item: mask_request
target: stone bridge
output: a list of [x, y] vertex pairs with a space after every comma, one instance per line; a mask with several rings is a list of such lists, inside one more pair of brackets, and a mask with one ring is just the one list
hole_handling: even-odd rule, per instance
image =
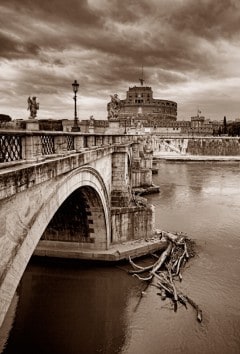
[[33, 253], [44, 256], [117, 260], [126, 256], [127, 252], [122, 256], [113, 246], [140, 239], [144, 240], [152, 236], [154, 223], [154, 208], [141, 198], [137, 198], [134, 193], [134, 188], [152, 186], [152, 149], [142, 136], [85, 134], [56, 132], [26, 131], [0, 131], [0, 298], [0, 327], [3, 321], [21, 277]]

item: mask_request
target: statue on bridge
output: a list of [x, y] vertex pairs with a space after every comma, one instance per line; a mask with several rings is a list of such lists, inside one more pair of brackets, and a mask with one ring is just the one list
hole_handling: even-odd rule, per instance
[[107, 107], [108, 111], [108, 118], [111, 119], [116, 119], [118, 118], [118, 114], [121, 108], [121, 101], [118, 97], [118, 94], [113, 94], [115, 95], [110, 95], [111, 99], [111, 102], [109, 102]]
[[28, 118], [32, 119], [36, 118], [37, 114], [37, 110], [39, 110], [39, 103], [36, 101], [37, 97], [32, 97], [32, 99], [29, 95], [28, 100], [28, 106], [27, 110], [30, 110], [30, 117]]
[[153, 152], [153, 140], [149, 135], [145, 141], [144, 140], [144, 145], [143, 147], [144, 153], [148, 154], [152, 154]]
[[91, 115], [89, 119], [90, 123], [89, 121], [89, 126], [94, 126], [94, 122], [95, 120], [93, 115]]
[[95, 122], [94, 124], [95, 120], [93, 115], [91, 115], [89, 119], [88, 133], [94, 133], [94, 128]]

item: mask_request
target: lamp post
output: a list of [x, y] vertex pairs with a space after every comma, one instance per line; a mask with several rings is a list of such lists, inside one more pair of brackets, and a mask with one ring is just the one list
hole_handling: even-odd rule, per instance
[[124, 134], [128, 133], [127, 132], [126, 127], [127, 129], [127, 117], [125, 117], [124, 120]]
[[80, 127], [78, 126], [77, 109], [77, 94], [79, 86], [78, 82], [76, 81], [78, 80], [74, 80], [74, 82], [72, 84], [73, 91], [74, 93], [74, 98], [73, 96], [74, 102], [74, 124], [72, 128], [72, 132], [78, 132], [80, 131]]

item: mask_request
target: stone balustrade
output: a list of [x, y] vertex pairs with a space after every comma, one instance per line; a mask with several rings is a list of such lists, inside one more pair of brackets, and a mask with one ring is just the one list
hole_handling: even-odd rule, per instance
[[85, 149], [90, 149], [110, 145], [132, 143], [137, 137], [133, 135], [113, 135], [91, 134], [84, 134], [65, 132], [30, 131], [0, 131], [0, 163], [14, 162], [23, 160], [32, 161], [38, 161], [50, 156], [56, 156], [73, 152], [79, 152]]

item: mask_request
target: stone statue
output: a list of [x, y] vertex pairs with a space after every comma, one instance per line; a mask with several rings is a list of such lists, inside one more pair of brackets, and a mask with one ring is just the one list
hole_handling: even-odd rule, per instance
[[152, 154], [153, 152], [153, 142], [151, 137], [149, 135], [145, 141], [144, 140], [144, 145], [143, 150], [144, 148], [144, 153]]
[[135, 122], [135, 125], [136, 129], [142, 129], [143, 125], [143, 123], [142, 122], [138, 120], [139, 121]]
[[30, 117], [28, 117], [32, 119], [36, 118], [37, 114], [37, 110], [39, 110], [39, 103], [37, 103], [36, 99], [38, 98], [36, 97], [32, 97], [32, 99], [29, 95], [28, 100], [28, 108], [26, 109], [30, 110]]
[[110, 95], [111, 99], [111, 102], [108, 103], [108, 118], [116, 119], [118, 118], [118, 114], [120, 110], [121, 106], [121, 100], [119, 99], [117, 94], [113, 94], [115, 95]]
[[93, 115], [91, 115], [89, 119], [90, 121], [89, 125], [92, 126], [94, 126], [94, 120], [95, 120]]
[[94, 133], [94, 122], [95, 120], [93, 115], [92, 114], [89, 118], [89, 120], [88, 133]]

